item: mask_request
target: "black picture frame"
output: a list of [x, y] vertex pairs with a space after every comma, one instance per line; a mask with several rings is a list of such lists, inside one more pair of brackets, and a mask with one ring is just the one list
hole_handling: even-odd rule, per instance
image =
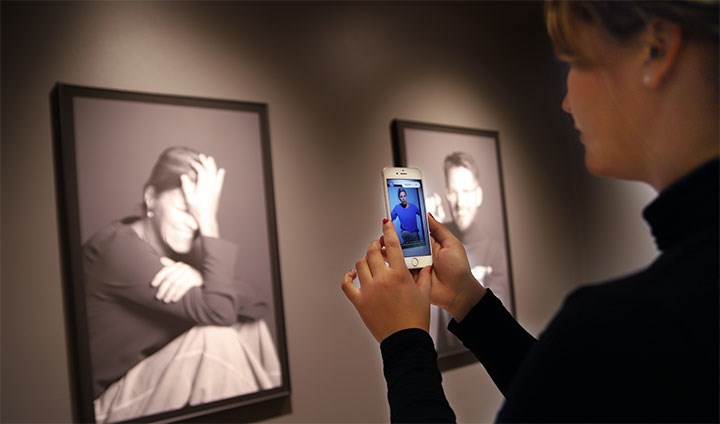
[[[394, 165], [401, 167], [418, 167], [423, 173], [427, 209], [439, 221], [445, 223], [465, 245], [474, 275], [496, 294], [511, 313], [515, 315], [515, 305], [504, 189], [500, 154], [499, 133], [495, 131], [396, 119], [390, 123]], [[469, 364], [477, 360], [446, 328], [450, 318], [447, 312], [433, 306], [431, 317], [431, 332], [438, 354], [438, 364], [443, 371]], [[450, 171], [445, 172], [446, 160]]]
[[[50, 95], [53, 123], [56, 185], [63, 279], [68, 333], [68, 349], [75, 418], [80, 422], [95, 422], [93, 353], [91, 346], [87, 301], [89, 293], [88, 279], [84, 273], [83, 246], [91, 237], [110, 222], [133, 214], [142, 215], [143, 187], [159, 154], [167, 147], [182, 145], [214, 157], [218, 165], [227, 171], [219, 204], [217, 218], [221, 230], [220, 237], [237, 245], [235, 276], [252, 288], [259, 299], [265, 300], [264, 340], [269, 352], [275, 351], [277, 362], [272, 361], [273, 383], [260, 384], [256, 390], [197, 402], [170, 409], [107, 421], [160, 422], [192, 420], [196, 417], [242, 407], [250, 421], [275, 415], [261, 409], [261, 405], [286, 405], [276, 414], [287, 413], [290, 391], [289, 372], [275, 212], [268, 110], [267, 104], [259, 103], [118, 90], [57, 83]], [[245, 416], [241, 410], [235, 417]]]

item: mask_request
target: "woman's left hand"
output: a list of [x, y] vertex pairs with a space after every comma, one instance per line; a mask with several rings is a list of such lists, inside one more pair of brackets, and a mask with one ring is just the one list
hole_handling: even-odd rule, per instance
[[154, 277], [150, 285], [157, 288], [156, 294], [155, 298], [166, 303], [179, 301], [191, 288], [202, 286], [204, 282], [203, 278], [199, 271], [184, 262], [176, 262], [166, 257], [162, 257], [160, 260], [163, 266]]
[[[386, 220], [383, 225], [383, 239], [372, 241], [365, 256], [356, 262], [356, 271], [351, 270], [343, 276], [342, 287], [345, 294], [355, 307], [369, 330], [378, 342], [398, 331], [411, 328], [419, 328], [425, 331], [429, 331], [430, 309], [430, 267], [425, 267], [415, 276], [407, 269], [397, 234], [392, 223]], [[356, 287], [353, 283], [355, 276], [359, 277], [360, 287]]]
[[224, 181], [225, 171], [223, 168], [218, 168], [213, 157], [200, 154], [198, 162], [192, 162], [192, 166], [197, 174], [197, 182], [193, 182], [187, 175], [181, 175], [181, 186], [187, 203], [188, 211], [197, 222], [200, 233], [205, 236], [214, 237], [219, 237], [219, 231], [217, 217], [218, 206]]

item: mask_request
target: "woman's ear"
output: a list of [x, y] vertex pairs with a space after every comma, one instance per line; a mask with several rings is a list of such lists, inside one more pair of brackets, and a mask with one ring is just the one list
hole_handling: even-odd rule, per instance
[[144, 208], [146, 216], [151, 217], [154, 215], [154, 211], [153, 211], [156, 194], [153, 186], [146, 186], [143, 193]]
[[662, 82], [667, 78], [677, 60], [683, 41], [683, 35], [682, 28], [676, 23], [666, 20], [658, 18], [654, 18], [647, 26], [646, 33], [646, 60], [644, 65], [642, 81], [645, 86], [653, 89], [659, 87]]

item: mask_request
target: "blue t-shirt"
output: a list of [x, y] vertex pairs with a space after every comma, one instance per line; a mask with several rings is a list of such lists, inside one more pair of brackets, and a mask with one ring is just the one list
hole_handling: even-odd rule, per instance
[[418, 228], [416, 220], [416, 215], [420, 215], [420, 209], [415, 205], [407, 202], [407, 207], [405, 208], [400, 204], [396, 205], [393, 209], [391, 213], [391, 220], [395, 221], [395, 218], [399, 217], [401, 230], [412, 232], [418, 231]]

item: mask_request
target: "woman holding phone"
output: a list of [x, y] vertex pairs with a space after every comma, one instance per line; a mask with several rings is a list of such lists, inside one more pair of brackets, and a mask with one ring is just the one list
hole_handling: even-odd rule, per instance
[[456, 418], [444, 395], [432, 341], [427, 333], [430, 303], [447, 310], [454, 318], [448, 327], [478, 357], [506, 399], [497, 421], [598, 422], [719, 422], [718, 322], [719, 250], [719, 115], [718, 1], [574, 1], [550, 0], [546, 2], [545, 20], [558, 57], [568, 64], [567, 92], [561, 107], [572, 116], [585, 149], [585, 165], [594, 175], [646, 182], [660, 194], [643, 211], [661, 253], [648, 267], [624, 278], [576, 289], [537, 340], [518, 324], [489, 289], [484, 288], [473, 278], [461, 243], [441, 224], [430, 218], [434, 264], [413, 275], [405, 267], [397, 238], [390, 224], [383, 223], [383, 237], [371, 243], [366, 254], [343, 278], [341, 287], [381, 346], [392, 422], [452, 422]]

